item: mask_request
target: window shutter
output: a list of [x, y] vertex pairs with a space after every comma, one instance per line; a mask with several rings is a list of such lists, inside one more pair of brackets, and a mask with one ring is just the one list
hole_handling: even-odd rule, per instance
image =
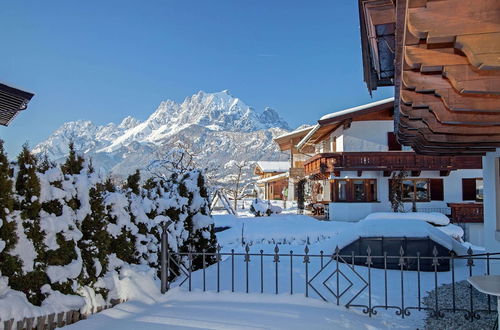
[[469, 200], [475, 200], [476, 198], [476, 179], [474, 178], [468, 178], [466, 179], [462, 179], [462, 198], [464, 201]]
[[401, 151], [402, 149], [402, 147], [397, 140], [396, 136], [394, 132], [387, 132], [388, 150], [391, 151]]
[[443, 179], [430, 179], [430, 192], [431, 200], [442, 201], [444, 201], [444, 190]]

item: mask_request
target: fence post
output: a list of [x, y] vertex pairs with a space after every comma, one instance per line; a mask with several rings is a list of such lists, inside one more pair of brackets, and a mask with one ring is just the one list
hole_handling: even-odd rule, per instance
[[171, 219], [162, 224], [161, 247], [161, 293], [163, 294], [167, 292], [169, 288], [168, 278], [169, 276], [169, 269], [167, 269], [167, 260], [169, 259], [168, 250], [169, 252], [168, 241], [168, 234], [167, 227], [172, 223]]

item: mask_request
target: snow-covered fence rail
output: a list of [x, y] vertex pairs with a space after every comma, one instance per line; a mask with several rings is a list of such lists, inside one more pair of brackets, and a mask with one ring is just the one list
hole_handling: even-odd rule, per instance
[[20, 320], [12, 318], [8, 320], [2, 320], [0, 317], [0, 326], [3, 326], [4, 330], [18, 329], [17, 330], [45, 329], [49, 330], [62, 327], [66, 325], [72, 324], [87, 318], [91, 314], [100, 312], [106, 309], [111, 308], [118, 304], [124, 302], [121, 300], [112, 300], [112, 303], [108, 305], [96, 307], [91, 313], [83, 314], [78, 310], [74, 310], [62, 311], [58, 313], [53, 313], [45, 315], [41, 315], [36, 317], [26, 317]]
[[[442, 254], [435, 246], [430, 253], [406, 253], [401, 245], [398, 255], [390, 255], [384, 252], [375, 256], [369, 246], [364, 254], [342, 254], [338, 248], [329, 252], [310, 253], [308, 244], [304, 248], [303, 253], [281, 253], [278, 245], [274, 246], [274, 251], [252, 251], [248, 244], [242, 252], [222, 252], [220, 246], [214, 254], [203, 251], [174, 252], [165, 250], [162, 256], [163, 268], [163, 293], [175, 286], [183, 287], [190, 291], [195, 290], [217, 292], [234, 292], [284, 294], [302, 294], [308, 297], [320, 299], [350, 308], [358, 308], [370, 317], [382, 311], [395, 311], [396, 315], [405, 318], [415, 312], [427, 312], [430, 317], [441, 318], [447, 313], [460, 313], [467, 321], [479, 320], [483, 313], [496, 313], [496, 299], [478, 292], [471, 286], [462, 282], [469, 276], [489, 274], [493, 262], [500, 263], [500, 253], [473, 254], [471, 248], [466, 255]], [[194, 260], [201, 261], [202, 267], [195, 272], [192, 268]], [[210, 266], [204, 261], [212, 256], [217, 262]]]

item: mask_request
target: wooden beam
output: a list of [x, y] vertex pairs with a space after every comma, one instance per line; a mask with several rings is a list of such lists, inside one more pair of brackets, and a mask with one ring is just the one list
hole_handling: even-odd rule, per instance
[[419, 93], [409, 90], [401, 90], [401, 99], [404, 104], [416, 107], [422, 107], [426, 108], [441, 102], [452, 111], [486, 112], [491, 112], [500, 113], [500, 97], [479, 97], [460, 95], [452, 88], [445, 90], [436, 90], [436, 95]]
[[425, 7], [415, 8], [408, 9], [408, 18], [407, 23], [410, 31], [421, 39], [425, 39], [428, 44], [437, 43], [454, 42], [457, 36], [475, 34], [495, 32], [500, 31], [500, 6], [497, 0], [477, 0], [473, 1], [461, 0], [445, 0], [441, 1], [429, 1]]

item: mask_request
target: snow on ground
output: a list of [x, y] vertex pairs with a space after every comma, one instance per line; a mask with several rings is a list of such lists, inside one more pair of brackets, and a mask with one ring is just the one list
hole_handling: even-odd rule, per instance
[[374, 329], [397, 328], [412, 328], [385, 317], [376, 317], [370, 318], [357, 311], [353, 311], [314, 299], [309, 299], [299, 295], [283, 295], [228, 293], [212, 293], [194, 292], [188, 293], [176, 287], [163, 296], [152, 296], [153, 301], [142, 301], [138, 300], [125, 303], [92, 316], [87, 320], [69, 326], [68, 329], [119, 329], [123, 330], [158, 329]]
[[[221, 262], [192, 274], [191, 283], [193, 292], [187, 292], [189, 283], [183, 276], [172, 284], [172, 289], [165, 295], [160, 295], [158, 284], [145, 286], [144, 295], [93, 316], [70, 327], [77, 329], [102, 329], [117, 328], [124, 329], [252, 329], [350, 329], [423, 328], [426, 312], [411, 309], [411, 315], [404, 318], [395, 314], [395, 309], [376, 308], [377, 314], [370, 318], [358, 307], [345, 308], [345, 304], [359, 293], [351, 303], [363, 305], [370, 303], [368, 289], [363, 287], [368, 275], [368, 267], [336, 263], [332, 256], [336, 245], [361, 235], [367, 228], [361, 228], [359, 223], [318, 221], [310, 217], [290, 214], [294, 211], [285, 210], [284, 214], [267, 217], [240, 217], [219, 214], [214, 216], [216, 227], [231, 227], [216, 234], [224, 255]], [[371, 306], [388, 304], [400, 306], [402, 289], [405, 297], [405, 306], [417, 306], [419, 293], [415, 285], [420, 275], [420, 293], [423, 298], [427, 291], [434, 289], [434, 272], [404, 271], [404, 285], [401, 289], [401, 272], [397, 270], [387, 270], [387, 299], [384, 288], [384, 270], [371, 268]], [[335, 293], [337, 277], [334, 272], [337, 268], [354, 283], [340, 299], [337, 307], [335, 296], [325, 288], [326, 283]], [[442, 240], [449, 238], [430, 224], [415, 219], [405, 221], [405, 226], [416, 227], [426, 236], [430, 232]], [[309, 298], [305, 298], [306, 284], [303, 258], [305, 243], [309, 240], [310, 260], [308, 264], [309, 280], [316, 275], [309, 288]], [[375, 220], [366, 221], [368, 227], [374, 230], [389, 232], [394, 228], [395, 219], [380, 220], [384, 225], [377, 229]], [[457, 281], [465, 279], [469, 274], [464, 261], [456, 260], [454, 277]], [[233, 250], [237, 253], [245, 253], [243, 242], [250, 244], [250, 252], [259, 255], [251, 256], [247, 266], [243, 255], [236, 255], [233, 260], [229, 254]], [[451, 272], [440, 272], [437, 277], [438, 285], [450, 283], [452, 278]], [[274, 262], [274, 250], [277, 244], [280, 253], [288, 254], [293, 251], [294, 257], [280, 256], [278, 263]], [[484, 273], [484, 263], [477, 261], [473, 271], [474, 275]], [[346, 281], [340, 275], [340, 292], [347, 287]], [[221, 293], [216, 293], [218, 281]], [[234, 285], [232, 281], [232, 269], [234, 269]], [[323, 261], [319, 256], [323, 250]], [[293, 296], [289, 293], [293, 286]], [[322, 295], [328, 302], [321, 300]], [[207, 292], [202, 292], [204, 285]], [[280, 294], [275, 294], [277, 287]]]

